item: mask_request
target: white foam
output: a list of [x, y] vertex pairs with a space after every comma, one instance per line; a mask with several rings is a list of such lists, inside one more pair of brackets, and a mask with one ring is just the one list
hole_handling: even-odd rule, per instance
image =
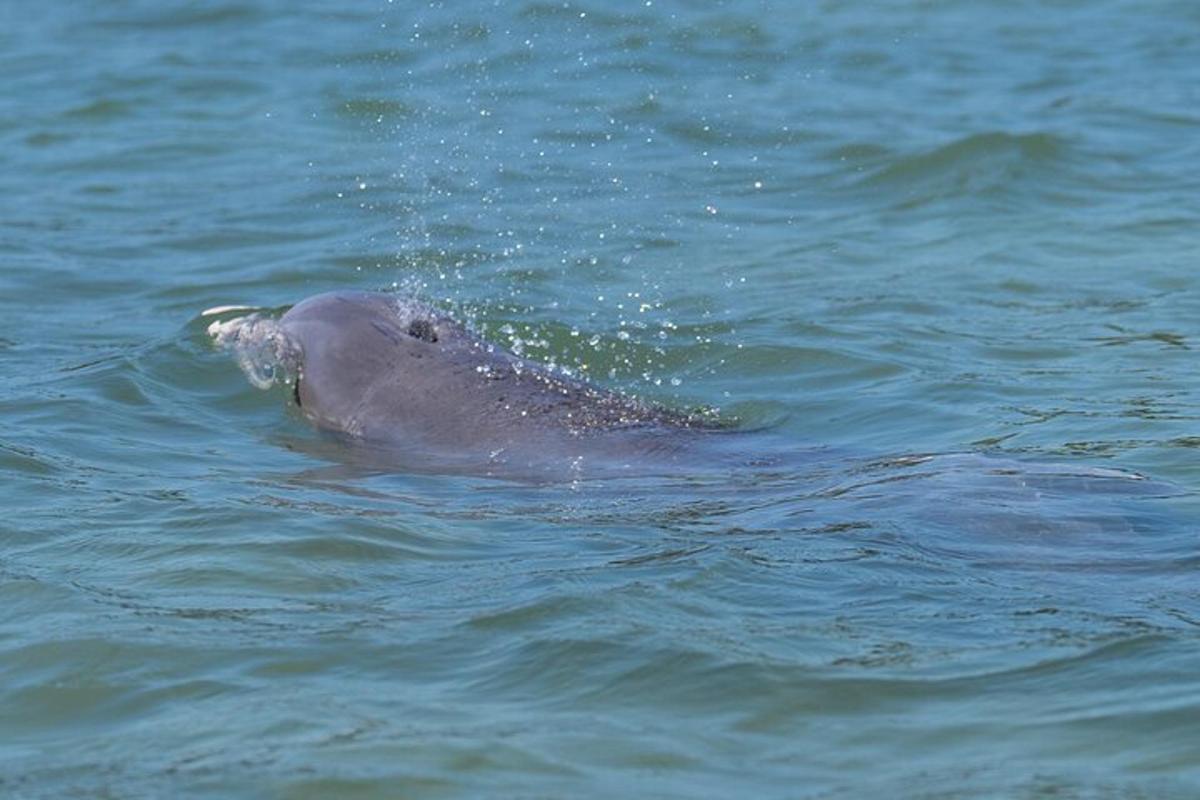
[[290, 381], [298, 367], [297, 353], [276, 319], [253, 313], [246, 316], [214, 321], [207, 327], [207, 332], [217, 346], [233, 353], [239, 366], [253, 385], [261, 389], [267, 389], [276, 383]]
[[254, 311], [256, 307], [241, 305], [219, 305], [200, 312], [200, 316], [205, 317], [217, 315], [235, 311]]

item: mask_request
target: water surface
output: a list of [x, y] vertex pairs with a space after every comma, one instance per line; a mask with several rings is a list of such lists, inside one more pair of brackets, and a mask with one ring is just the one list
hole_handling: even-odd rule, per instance
[[[931, 3], [593, 2], [435, 3], [247, 0], [207, 3], [126, 2], [0, 5], [0, 793], [16, 797], [698, 797], [1194, 797], [1200, 789], [1200, 604], [1197, 582], [1197, 232], [1200, 219], [1200, 11], [1189, 2]], [[201, 310], [230, 302], [277, 310], [319, 291], [349, 288], [415, 292], [522, 354], [672, 407], [717, 406], [768, 451], [810, 454], [783, 467], [687, 471], [647, 479], [537, 485], [479, 477], [354, 469], [289, 406], [286, 387], [259, 391], [209, 339]], [[996, 465], [1055, 465], [1072, 479], [1024, 478]], [[1089, 479], [1097, 468], [1145, 476], [1145, 483]]]

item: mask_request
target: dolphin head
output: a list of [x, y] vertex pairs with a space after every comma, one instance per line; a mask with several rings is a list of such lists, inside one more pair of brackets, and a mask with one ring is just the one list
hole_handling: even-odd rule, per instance
[[354, 292], [334, 292], [316, 296], [297, 304], [280, 319], [279, 324], [291, 347], [297, 354], [295, 398], [306, 415], [323, 427], [355, 434], [363, 433], [363, 409], [380, 387], [384, 376], [404, 376], [407, 364], [415, 366], [425, 353], [420, 352], [438, 340], [438, 320], [423, 306], [388, 295]]

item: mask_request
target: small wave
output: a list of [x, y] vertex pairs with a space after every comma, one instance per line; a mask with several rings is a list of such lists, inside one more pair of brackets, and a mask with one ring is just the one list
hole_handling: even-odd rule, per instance
[[[1061, 137], [1046, 133], [1012, 134], [1001, 132], [991, 132], [971, 135], [922, 153], [898, 157], [885, 164], [861, 181], [862, 186], [880, 188], [901, 185], [910, 189], [916, 184], [934, 184], [933, 194], [973, 192], [1001, 187], [1030, 174], [1036, 169], [1040, 175], [1051, 165], [1062, 160], [1068, 149], [1068, 143]], [[928, 197], [931, 191], [922, 192]]]

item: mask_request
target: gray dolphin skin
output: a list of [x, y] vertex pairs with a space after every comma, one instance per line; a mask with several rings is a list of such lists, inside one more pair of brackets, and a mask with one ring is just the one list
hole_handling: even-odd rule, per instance
[[294, 306], [278, 321], [284, 349], [297, 377], [293, 394], [303, 413], [320, 428], [344, 434], [365, 445], [385, 445], [391, 454], [399, 453], [407, 464], [499, 474], [554, 474], [574, 470], [589, 474], [668, 465], [684, 455], [699, 438], [710, 438], [723, 427], [709, 415], [693, 415], [661, 408], [560, 374], [489, 343], [457, 322], [417, 301], [388, 294], [340, 291], [315, 296]]

